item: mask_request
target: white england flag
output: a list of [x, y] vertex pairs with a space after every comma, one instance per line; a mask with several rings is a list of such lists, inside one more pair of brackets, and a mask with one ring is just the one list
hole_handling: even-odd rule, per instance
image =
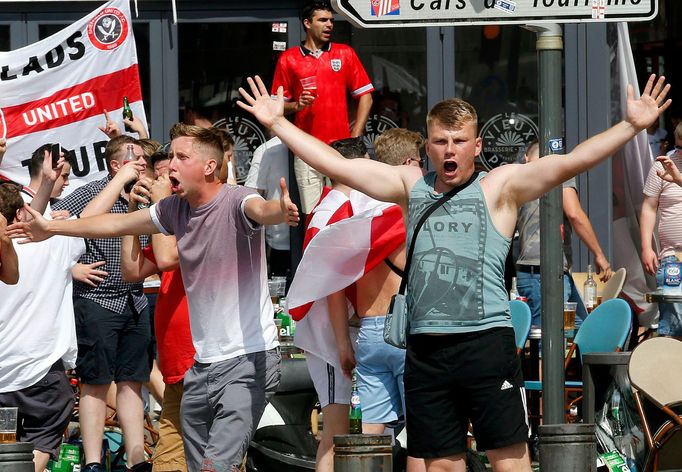
[[139, 77], [136, 49], [128, 0], [113, 0], [52, 36], [18, 50], [0, 53], [0, 136], [8, 138], [8, 150], [0, 165], [0, 174], [22, 184], [27, 184], [29, 180], [27, 162], [34, 150], [46, 143], [60, 143], [62, 147], [75, 152], [75, 161], [72, 171], [72, 185], [66, 189], [71, 190], [91, 180], [104, 177], [107, 173], [104, 152], [108, 137], [97, 127], [105, 125], [104, 110], [108, 111], [112, 119], [119, 122], [119, 128], [123, 130], [122, 115], [123, 97], [127, 95], [134, 115], [146, 123]]

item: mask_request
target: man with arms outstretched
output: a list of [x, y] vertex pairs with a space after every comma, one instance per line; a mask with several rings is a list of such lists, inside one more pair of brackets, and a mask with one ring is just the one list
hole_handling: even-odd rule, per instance
[[283, 117], [282, 91], [274, 101], [259, 78], [249, 80], [251, 94], [240, 89], [246, 103], [238, 104], [253, 114], [301, 158], [322, 173], [379, 200], [395, 202], [401, 206], [407, 222], [409, 240], [422, 213], [451, 189], [459, 188], [459, 192], [431, 215], [417, 237], [408, 285], [407, 298], [410, 330], [406, 357], [405, 384], [410, 456], [425, 457], [428, 471], [464, 471], [467, 427], [470, 420], [478, 445], [485, 449], [495, 471], [531, 471], [526, 442], [528, 431], [520, 364], [515, 352], [514, 337], [503, 279], [505, 261], [515, 226], [519, 206], [540, 196], [562, 182], [598, 164], [657, 119], [672, 102], [664, 100], [670, 87], [651, 76], [640, 99], [633, 99], [633, 89], [629, 88], [626, 120], [579, 145], [566, 156], [549, 156], [532, 163], [499, 167], [487, 174], [474, 174], [474, 160], [483, 145], [477, 134], [477, 116], [472, 106], [459, 99], [446, 100], [435, 105], [428, 114], [426, 151], [436, 171], [423, 176], [418, 168], [410, 166], [389, 166], [367, 160], [344, 160], [323, 143], [301, 131]]

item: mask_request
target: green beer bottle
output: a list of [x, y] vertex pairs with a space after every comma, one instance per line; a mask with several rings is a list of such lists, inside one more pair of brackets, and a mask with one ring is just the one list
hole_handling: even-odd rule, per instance
[[133, 120], [133, 114], [132, 109], [131, 109], [129, 104], [128, 97], [124, 95], [123, 100], [123, 107], [122, 116], [124, 120], [124, 126], [125, 130], [129, 132], [132, 131], [130, 127], [125, 121], [126, 119], [131, 120]]
[[356, 373], [354, 369], [352, 376], [352, 387], [349, 414], [349, 434], [362, 434], [362, 414], [359, 394], [358, 391], [356, 379]]

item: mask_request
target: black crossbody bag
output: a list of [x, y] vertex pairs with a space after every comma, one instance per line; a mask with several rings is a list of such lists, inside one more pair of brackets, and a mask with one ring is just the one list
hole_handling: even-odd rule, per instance
[[461, 186], [453, 188], [440, 199], [429, 207], [423, 214], [415, 227], [406, 260], [406, 263], [398, 293], [393, 296], [386, 317], [383, 335], [385, 342], [401, 349], [405, 349], [407, 344], [407, 335], [409, 328], [406, 299], [405, 295], [411, 262], [418, 233], [428, 217], [437, 209], [447, 202], [459, 192], [467, 187], [476, 180], [478, 173], [474, 173], [467, 183]]

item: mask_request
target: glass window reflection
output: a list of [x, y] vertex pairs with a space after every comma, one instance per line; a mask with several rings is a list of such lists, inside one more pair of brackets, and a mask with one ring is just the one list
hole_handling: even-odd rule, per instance
[[0, 51], [9, 51], [11, 47], [10, 42], [10, 25], [0, 25]]
[[[367, 141], [372, 141], [388, 127], [403, 127], [425, 134], [425, 119], [427, 111], [426, 66], [426, 30], [422, 28], [408, 28], [379, 30], [354, 28], [348, 22], [336, 21], [333, 41], [349, 44], [354, 48], [368, 73], [376, 90], [373, 94], [373, 106], [366, 130]], [[350, 108], [355, 105], [351, 99]], [[351, 109], [351, 116], [354, 116], [354, 109]]]
[[178, 25], [179, 48], [179, 81], [180, 115], [183, 122], [205, 126], [215, 125], [227, 128], [235, 142], [234, 151], [237, 162], [237, 181], [241, 183], [247, 176], [252, 156], [256, 148], [267, 140], [259, 123], [235, 105], [240, 96], [238, 88], [246, 85], [246, 77], [259, 74], [267, 84], [272, 83], [274, 69], [280, 50], [286, 46], [286, 22], [254, 22], [250, 23], [182, 23]]
[[490, 169], [506, 163], [515, 162], [527, 144], [537, 137], [538, 90], [537, 75], [537, 57], [534, 34], [517, 26], [486, 25], [455, 28], [455, 75], [457, 96], [469, 101], [477, 110], [479, 121], [479, 131], [483, 141], [483, 151], [480, 159], [485, 168]]

